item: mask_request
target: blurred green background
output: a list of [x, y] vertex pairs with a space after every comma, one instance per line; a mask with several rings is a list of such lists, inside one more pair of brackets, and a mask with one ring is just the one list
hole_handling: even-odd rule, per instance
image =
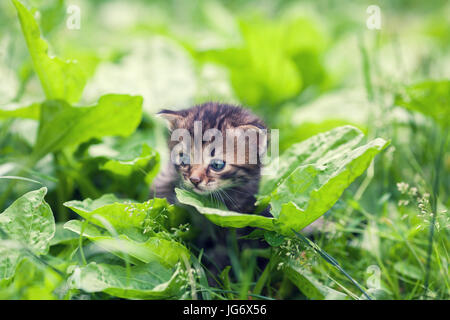
[[[102, 94], [113, 93], [140, 95], [144, 98], [144, 118], [137, 131], [129, 137], [104, 139], [101, 150], [89, 149], [89, 156], [105, 155], [109, 149], [126, 152], [145, 142], [165, 156], [164, 126], [152, 116], [160, 109], [179, 109], [210, 100], [244, 105], [262, 117], [270, 127], [280, 129], [280, 151], [311, 136], [344, 124], [351, 124], [361, 129], [369, 138], [380, 137], [391, 140], [391, 146], [381, 154], [363, 177], [357, 180], [325, 217], [332, 227], [317, 235], [316, 242], [335, 258], [364, 285], [373, 274], [371, 266], [380, 272], [381, 287], [374, 290], [374, 295], [389, 299], [448, 299], [450, 287], [448, 273], [449, 228], [448, 204], [450, 157], [448, 142], [450, 83], [450, 3], [446, 1], [305, 1], [283, 0], [261, 1], [174, 1], [86, 1], [30, 0], [23, 3], [34, 9], [43, 36], [50, 44], [50, 52], [65, 59], [77, 60], [89, 79], [78, 105], [93, 105]], [[133, 182], [113, 181], [93, 163], [81, 157], [56, 166], [49, 155], [32, 168], [25, 168], [25, 176], [45, 183], [49, 188], [48, 200], [59, 222], [67, 220], [69, 213], [60, 203], [71, 199], [92, 198], [111, 192], [142, 201], [148, 196], [146, 181]], [[34, 71], [13, 4], [3, 0], [0, 4], [0, 109], [8, 109], [46, 100]], [[37, 121], [27, 119], [2, 119], [0, 113], [0, 175], [10, 175], [26, 161], [36, 138]], [[12, 188], [10, 181], [0, 179], [0, 212], [34, 185], [17, 181]], [[27, 291], [31, 286], [23, 279], [14, 288], [0, 289], [0, 298], [55, 298], [47, 291]], [[325, 265], [312, 261], [309, 266], [317, 279], [337, 289], [346, 279]], [[292, 284], [282, 282], [271, 294], [276, 298], [303, 298]], [[371, 30], [365, 25], [371, 15], [366, 9], [375, 4], [381, 9], [381, 30]], [[71, 4], [80, 8], [80, 29], [69, 29], [72, 14], [66, 11]], [[424, 210], [418, 201], [429, 193], [430, 205]], [[85, 152], [82, 145], [77, 151], [80, 156]]]

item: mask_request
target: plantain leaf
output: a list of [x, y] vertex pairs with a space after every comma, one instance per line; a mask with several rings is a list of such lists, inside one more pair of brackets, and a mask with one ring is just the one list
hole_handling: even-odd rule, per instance
[[285, 237], [275, 232], [270, 231], [266, 231], [265, 233], [264, 231], [264, 238], [269, 245], [275, 247], [279, 246], [285, 241]]
[[[72, 220], [65, 224], [65, 228], [83, 236], [95, 242], [101, 247], [124, 259], [128, 259], [133, 263], [137, 261], [148, 262], [156, 260], [165, 265], [172, 266], [184, 255], [188, 256], [188, 250], [180, 243], [169, 237], [166, 232], [170, 225], [172, 216], [176, 214], [175, 207], [168, 204], [165, 199], [151, 199], [143, 203], [133, 203], [129, 201], [117, 199], [114, 195], [109, 194], [95, 200], [87, 199], [83, 201], [66, 201], [65, 206], [70, 208], [91, 223], [109, 231], [102, 231], [88, 223], [83, 230], [81, 222], [77, 220]], [[156, 229], [146, 233], [146, 227], [149, 223]]]
[[277, 161], [272, 161], [264, 170], [260, 187], [259, 198], [270, 195], [273, 190], [294, 171], [301, 165], [316, 163], [330, 152], [337, 154], [350, 150], [360, 143], [363, 137], [362, 133], [354, 127], [348, 126], [343, 126], [331, 130], [321, 134], [316, 135], [304, 141], [293, 145], [281, 155]]
[[143, 145], [123, 153], [107, 161], [99, 167], [101, 168], [99, 169], [108, 171], [123, 177], [129, 177], [132, 173], [136, 172], [141, 175], [144, 174], [146, 183], [150, 184], [153, 179], [159, 171], [159, 154], [147, 145]]
[[395, 103], [400, 106], [413, 111], [417, 111], [431, 118], [443, 127], [447, 127], [450, 120], [450, 80], [435, 81], [429, 80], [424, 82], [419, 83], [406, 87], [404, 92], [396, 98]]
[[204, 215], [215, 224], [224, 227], [240, 228], [248, 226], [257, 227], [269, 230], [275, 230], [275, 227], [273, 223], [273, 218], [264, 217], [258, 215], [246, 214], [225, 210], [227, 209], [220, 209], [209, 207], [203, 203], [207, 202], [199, 195], [179, 188], [175, 189], [178, 201], [184, 204], [195, 207], [197, 211]]
[[45, 202], [44, 198], [48, 189], [44, 187], [38, 190], [29, 192], [18, 199], [0, 215], [0, 227], [6, 234], [10, 240], [15, 240], [20, 241], [36, 254], [45, 254], [48, 250], [50, 241], [53, 237], [55, 233], [55, 224], [53, 214], [49, 205]]
[[[239, 99], [249, 105], [264, 107], [278, 105], [297, 96], [304, 89], [309, 86], [321, 86], [325, 81], [325, 74], [319, 54], [326, 45], [326, 39], [313, 20], [302, 18], [294, 18], [288, 15], [272, 21], [264, 20], [254, 17], [248, 20], [240, 19], [239, 26], [243, 42], [240, 46], [208, 50], [201, 53], [201, 57], [206, 60], [210, 60], [229, 68], [231, 84], [235, 93]], [[277, 108], [266, 108], [266, 112], [273, 112]]]
[[166, 266], [171, 267], [175, 265], [184, 255], [188, 256], [189, 252], [182, 244], [173, 240], [166, 239], [158, 234], [149, 238], [145, 241], [136, 241], [124, 234], [120, 234], [114, 237], [107, 232], [99, 230], [95, 226], [88, 224], [83, 228], [81, 220], [70, 220], [63, 227], [83, 236], [99, 245], [99, 246], [123, 259], [133, 263], [143, 262], [148, 263], [153, 261], [157, 261]]
[[174, 298], [181, 295], [180, 287], [183, 283], [179, 277], [180, 273], [180, 269], [168, 269], [161, 265], [155, 262], [143, 265], [132, 267], [128, 270], [124, 267], [105, 264], [98, 264], [94, 262], [82, 267], [76, 267], [68, 281], [69, 287], [83, 290], [87, 292], [104, 292], [116, 297], [132, 299], [155, 299]]
[[55, 233], [55, 224], [53, 214], [49, 205], [45, 202], [44, 198], [47, 192], [47, 188], [42, 188], [38, 190], [29, 192], [18, 199], [0, 215], [0, 234], [3, 240], [0, 241], [0, 279], [10, 279], [14, 274], [17, 266], [28, 254], [28, 250], [37, 255], [45, 254], [48, 252], [49, 244]]
[[56, 231], [54, 236], [50, 242], [50, 246], [61, 244], [68, 244], [72, 242], [77, 242], [79, 238], [79, 235], [69, 230], [64, 228], [64, 223], [56, 223]]
[[164, 215], [170, 215], [174, 206], [169, 205], [165, 199], [151, 199], [143, 203], [132, 203], [126, 200], [120, 200], [111, 194], [107, 194], [95, 200], [89, 198], [82, 201], [73, 201], [65, 202], [64, 206], [68, 207], [90, 222], [105, 229], [104, 218], [113, 227], [118, 234], [124, 234], [133, 238], [141, 240], [147, 238], [142, 235], [144, 228], [144, 220], [147, 218], [157, 219], [159, 223], [164, 224]]
[[23, 259], [27, 257], [26, 253], [22, 249], [18, 243], [13, 241], [2, 240], [0, 243], [0, 280], [7, 280], [11, 279], [14, 275], [19, 264]]
[[76, 61], [64, 61], [57, 57], [50, 57], [48, 54], [48, 45], [41, 37], [39, 27], [30, 11], [18, 0], [11, 0], [16, 8], [24, 37], [32, 60], [34, 68], [39, 78], [47, 99], [59, 99], [74, 103], [78, 101], [86, 84], [86, 76], [84, 71]]
[[0, 109], [0, 119], [3, 118], [24, 118], [28, 119], [39, 120], [40, 116], [40, 112], [41, 104], [39, 103], [34, 103], [28, 106], [12, 109]]
[[[285, 233], [291, 234], [290, 229], [301, 230], [313, 222], [331, 208], [350, 184], [367, 169], [376, 154], [385, 148], [388, 144], [385, 140], [378, 138], [363, 145], [359, 145], [363, 137], [362, 133], [356, 128], [349, 126], [343, 126], [315, 136], [305, 141], [293, 146], [279, 158], [280, 169], [276, 171], [280, 177], [263, 180], [260, 194], [258, 197], [260, 202], [270, 202], [272, 215], [277, 218], [276, 222]], [[272, 166], [268, 170], [275, 170]]]
[[61, 100], [52, 100], [44, 102], [41, 107], [41, 114], [37, 140], [33, 152], [33, 157], [38, 160], [48, 153], [60, 150], [66, 147], [75, 146], [92, 138], [100, 138], [104, 136], [127, 136], [134, 132], [141, 120], [142, 114], [142, 97], [116, 94], [111, 94], [100, 97], [97, 105], [88, 107], [74, 107]]

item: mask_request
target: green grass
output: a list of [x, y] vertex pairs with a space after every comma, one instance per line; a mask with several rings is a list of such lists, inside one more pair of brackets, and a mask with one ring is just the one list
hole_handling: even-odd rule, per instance
[[[450, 25], [444, 14], [450, 8], [447, 2], [381, 3], [382, 30], [368, 30], [365, 25], [367, 2], [333, 4], [327, 1], [275, 1], [275, 5], [245, 1], [200, 1], [184, 4], [174, 1], [80, 2], [82, 18], [80, 31], [66, 28], [65, 2], [12, 0], [0, 3], [0, 83], [0, 144], [0, 299], [373, 299], [450, 299], [448, 194], [450, 185], [449, 121], [450, 117], [449, 44], [445, 41]], [[179, 205], [169, 205], [163, 198], [148, 202], [149, 184], [167, 160], [166, 127], [153, 116], [161, 108], [180, 108], [210, 100], [244, 104], [265, 120], [269, 126], [280, 130], [280, 167], [275, 176], [263, 178], [258, 196], [259, 210], [271, 203], [273, 219], [230, 212], [203, 198], [177, 189]], [[231, 265], [220, 269], [209, 255], [195, 245], [199, 231], [227, 229], [225, 254]], [[254, 227], [246, 242], [267, 244], [262, 248], [239, 245], [235, 228]], [[322, 227], [307, 235], [301, 229], [323, 216]], [[29, 8], [40, 10], [40, 20]], [[323, 168], [324, 158], [334, 159]]]

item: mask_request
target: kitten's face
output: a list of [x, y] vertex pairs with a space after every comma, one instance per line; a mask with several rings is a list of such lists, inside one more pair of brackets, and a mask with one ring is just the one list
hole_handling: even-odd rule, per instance
[[[246, 110], [227, 105], [213, 104], [207, 104], [176, 112], [164, 110], [158, 114], [169, 121], [169, 126], [172, 134], [169, 143], [171, 154], [171, 160], [180, 176], [182, 185], [186, 188], [200, 194], [208, 194], [246, 184], [248, 182], [259, 178], [261, 167], [260, 163], [261, 149], [254, 146], [259, 146], [263, 137], [260, 133], [265, 127], [261, 120]], [[181, 132], [176, 129], [182, 129], [190, 135], [179, 140], [173, 133]], [[238, 140], [243, 131], [257, 140], [251, 141], [249, 137]], [[208, 137], [206, 132], [214, 132], [220, 136]], [[201, 129], [200, 135], [194, 128], [200, 125]], [[239, 152], [238, 148], [245, 148]], [[195, 131], [200, 136], [195, 136]]]
[[174, 165], [181, 177], [184, 187], [188, 188], [200, 194], [208, 194], [218, 190], [229, 188], [248, 178], [239, 166], [232, 162], [227, 162], [226, 158], [223, 154], [216, 154], [214, 148], [211, 147], [211, 144], [204, 143], [202, 146], [203, 155], [200, 163], [195, 164], [191, 162], [195, 156], [195, 147], [191, 148], [189, 155], [185, 152], [180, 152], [175, 157]]

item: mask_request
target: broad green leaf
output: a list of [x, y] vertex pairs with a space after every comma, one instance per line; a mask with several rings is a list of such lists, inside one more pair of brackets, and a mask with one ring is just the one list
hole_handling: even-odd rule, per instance
[[44, 198], [47, 192], [47, 188], [42, 188], [38, 190], [29, 192], [18, 199], [0, 215], [0, 236], [7, 239], [0, 240], [0, 279], [7, 279], [12, 277], [19, 262], [23, 260], [27, 255], [26, 249], [37, 255], [48, 253], [49, 244], [55, 233], [55, 224], [53, 214], [49, 205], [45, 202]]
[[448, 126], [450, 119], [450, 80], [444, 80], [440, 81], [427, 81], [406, 87], [403, 93], [397, 97], [395, 103], [400, 106], [413, 111], [417, 111], [433, 119], [443, 127]]
[[82, 267], [76, 267], [68, 281], [69, 287], [83, 290], [87, 292], [104, 292], [116, 297], [132, 299], [155, 299], [174, 298], [181, 295], [180, 290], [181, 285], [183, 284], [179, 277], [180, 273], [180, 269], [168, 269], [155, 262], [143, 265], [132, 267], [128, 270], [124, 267], [105, 264], [98, 264], [94, 262]]
[[288, 129], [287, 132], [283, 132], [283, 135], [280, 140], [280, 152], [285, 152], [291, 145], [298, 143], [307, 139], [317, 134], [326, 132], [340, 126], [350, 125], [354, 126], [363, 131], [368, 131], [362, 126], [351, 122], [351, 120], [331, 119], [321, 121], [313, 122], [308, 122], [304, 121], [299, 125]]
[[280, 156], [278, 160], [274, 159], [268, 166], [264, 168], [264, 173], [260, 186], [259, 197], [270, 195], [273, 190], [295, 170], [302, 164], [308, 164], [317, 162], [331, 151], [335, 153], [345, 152], [359, 144], [363, 137], [362, 133], [358, 130], [349, 126], [342, 126], [321, 134], [316, 135], [302, 142], [293, 145]]
[[166, 266], [171, 267], [175, 265], [184, 255], [188, 256], [189, 252], [182, 244], [173, 240], [168, 240], [157, 234], [142, 242], [133, 240], [126, 235], [120, 234], [115, 237], [111, 236], [108, 232], [102, 231], [92, 225], [88, 224], [83, 229], [82, 222], [78, 220], [71, 220], [65, 224], [65, 228], [83, 236], [94, 242], [103, 248], [130, 262], [135, 263], [139, 261], [146, 263], [153, 261], [157, 261]]
[[165, 199], [151, 199], [143, 203], [132, 203], [126, 200], [120, 200], [111, 194], [107, 194], [95, 200], [87, 199], [83, 201], [73, 201], [65, 202], [64, 206], [68, 207], [87, 220], [92, 223], [103, 228], [108, 227], [104, 225], [103, 218], [113, 227], [118, 234], [124, 234], [133, 238], [141, 240], [148, 237], [143, 237], [144, 223], [145, 218], [159, 219], [157, 221], [163, 223], [162, 214], [169, 214], [172, 207], [167, 202]]
[[56, 292], [58, 290], [57, 287], [61, 285], [62, 278], [50, 268], [42, 268], [42, 265], [39, 265], [33, 260], [24, 259], [18, 266], [15, 272], [14, 278], [9, 281], [0, 282], [0, 295], [1, 299], [14, 300], [53, 300], [58, 299]]
[[16, 8], [24, 37], [32, 60], [34, 68], [39, 78], [47, 99], [59, 99], [74, 103], [78, 101], [81, 96], [84, 87], [86, 83], [86, 77], [84, 71], [76, 61], [64, 61], [57, 57], [52, 57], [48, 55], [48, 44], [42, 39], [38, 25], [30, 11], [18, 0], [11, 0]]
[[341, 292], [335, 290], [319, 282], [315, 277], [312, 272], [301, 266], [295, 262], [291, 259], [287, 260], [285, 258], [284, 262], [283, 271], [292, 282], [304, 295], [310, 299], [321, 300], [342, 300], [347, 298], [347, 295]]
[[142, 97], [125, 95], [111, 94], [100, 97], [97, 105], [88, 107], [74, 107], [69, 105], [63, 101], [50, 100], [43, 103], [41, 109], [40, 123], [37, 140], [34, 148], [33, 155], [34, 159], [39, 159], [48, 153], [60, 150], [66, 147], [74, 146], [93, 138], [101, 138], [104, 136], [127, 136], [133, 133], [141, 120], [142, 112]]
[[[300, 230], [314, 221], [330, 209], [349, 185], [366, 170], [377, 153], [384, 149], [387, 145], [386, 141], [379, 138], [360, 146], [358, 146], [363, 136], [359, 130], [350, 126], [343, 126], [313, 137], [292, 147], [279, 158], [279, 167], [276, 178], [269, 178], [263, 181], [259, 198], [261, 202], [270, 202], [272, 215], [277, 218], [276, 222], [284, 232], [290, 233], [291, 229]], [[273, 166], [267, 170], [276, 170]]]
[[275, 227], [273, 223], [273, 218], [256, 215], [239, 213], [238, 212], [228, 211], [225, 209], [220, 209], [209, 207], [203, 203], [204, 199], [200, 196], [189, 191], [177, 188], [175, 189], [177, 198], [181, 203], [195, 207], [197, 211], [206, 216], [209, 220], [218, 225], [224, 227], [242, 228], [248, 226], [257, 227], [269, 230], [275, 230]]
[[38, 190], [29, 192], [18, 199], [0, 215], [0, 228], [5, 232], [9, 239], [19, 241], [25, 245], [36, 254], [44, 254], [48, 251], [49, 243], [55, 233], [55, 224], [53, 214], [49, 205], [45, 202], [44, 198], [48, 189], [44, 187]]
[[[241, 46], [234, 46], [223, 49], [217, 49], [201, 52], [200, 56], [206, 60], [210, 60], [224, 65], [230, 69], [230, 76], [233, 89], [239, 99], [249, 105], [266, 107], [273, 106], [297, 96], [306, 87], [312, 85], [320, 85], [324, 80], [324, 72], [319, 53], [324, 49], [326, 42], [323, 35], [312, 20], [300, 17], [294, 17], [287, 15], [275, 20], [270, 20], [253, 17], [247, 20], [241, 20], [239, 24], [243, 42]], [[276, 108], [266, 108], [267, 112], [273, 112]]]
[[285, 241], [285, 237], [275, 232], [269, 231], [270, 232], [266, 232], [268, 231], [264, 232], [264, 238], [268, 244], [275, 247], [279, 246]]
[[149, 185], [159, 170], [159, 154], [147, 145], [145, 144], [121, 154], [109, 160], [100, 166], [100, 169], [108, 171], [120, 176], [127, 177], [136, 171], [137, 173], [145, 176], [145, 182]]
[[26, 253], [22, 249], [18, 243], [14, 241], [0, 240], [0, 281], [5, 279], [7, 280], [13, 277], [20, 262], [26, 257]]
[[0, 119], [3, 118], [24, 118], [28, 119], [39, 120], [40, 116], [40, 107], [41, 107], [40, 103], [34, 103], [30, 105], [25, 107], [21, 107], [13, 109], [0, 109]]
[[74, 241], [78, 241], [79, 237], [79, 235], [69, 230], [64, 228], [64, 223], [56, 223], [56, 231], [54, 236], [50, 242], [50, 246], [56, 245], [59, 244], [66, 244]]
[[188, 250], [180, 243], [174, 240], [170, 235], [169, 231], [170, 227], [176, 225], [179, 213], [176, 207], [168, 204], [165, 199], [151, 199], [143, 203], [133, 203], [129, 201], [117, 199], [114, 195], [105, 195], [95, 200], [87, 199], [83, 201], [68, 201], [64, 205], [70, 208], [91, 223], [109, 231], [103, 232], [91, 225], [86, 225], [86, 229], [82, 231], [81, 221], [70, 221], [64, 227], [84, 236], [95, 242], [106, 249], [125, 259], [129, 256], [145, 263], [157, 259], [161, 264], [172, 266], [184, 255], [189, 255]]

